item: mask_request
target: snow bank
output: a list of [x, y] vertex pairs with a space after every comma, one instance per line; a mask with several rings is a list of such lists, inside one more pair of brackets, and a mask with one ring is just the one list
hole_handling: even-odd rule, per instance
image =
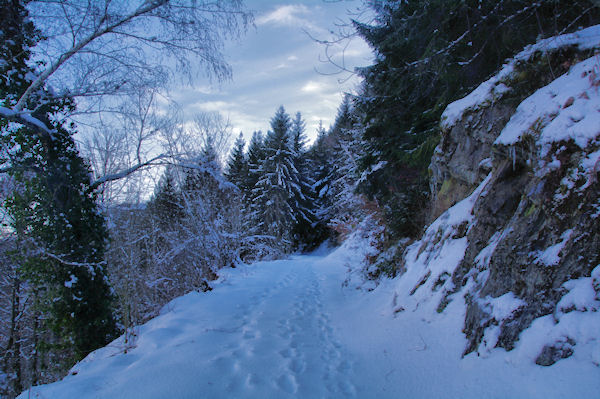
[[443, 130], [449, 129], [458, 123], [466, 112], [475, 110], [486, 104], [493, 102], [500, 98], [511, 89], [503, 83], [510, 79], [515, 70], [516, 65], [520, 62], [530, 59], [537, 52], [549, 52], [562, 47], [575, 46], [580, 50], [592, 49], [600, 46], [600, 25], [596, 25], [574, 33], [557, 36], [542, 40], [535, 44], [528, 46], [505, 64], [499, 73], [483, 83], [467, 96], [448, 105], [441, 118], [441, 126]]

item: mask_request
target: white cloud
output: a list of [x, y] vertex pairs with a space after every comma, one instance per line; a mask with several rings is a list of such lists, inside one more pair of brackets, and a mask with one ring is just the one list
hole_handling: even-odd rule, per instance
[[299, 60], [298, 56], [292, 55], [285, 59], [285, 61], [278, 63], [274, 68], [274, 70], [286, 69], [294, 67], [297, 63], [295, 61]]
[[308, 93], [317, 93], [323, 91], [324, 88], [323, 85], [317, 82], [313, 81], [308, 81], [301, 89], [301, 91]]
[[219, 112], [223, 112], [231, 108], [232, 104], [222, 101], [210, 101], [206, 102], [201, 102], [192, 104], [191, 107], [201, 111], [211, 112], [215, 111]]
[[366, 42], [360, 38], [356, 37], [349, 42], [343, 45], [339, 45], [337, 50], [332, 55], [333, 58], [342, 58], [340, 57], [349, 58], [353, 57], [356, 58], [362, 58], [364, 61], [373, 59], [373, 52]]
[[[319, 62], [323, 55], [323, 47], [310, 39], [300, 28], [310, 31], [316, 37], [328, 37], [326, 26], [330, 26], [333, 20], [343, 14], [346, 2], [325, 2], [320, 6], [316, 6], [321, 0], [306, 2], [290, 0], [285, 4], [281, 2], [262, 2], [256, 17], [257, 30], [242, 42], [231, 46], [229, 55], [232, 61], [234, 80], [215, 87], [203, 82], [205, 86], [197, 90], [183, 88], [172, 93], [182, 106], [184, 119], [191, 119], [197, 112], [217, 111], [230, 120], [236, 134], [242, 130], [247, 142], [254, 130], [269, 131], [270, 121], [280, 104], [293, 116], [299, 110], [306, 121], [306, 134], [312, 140], [316, 135], [316, 129], [321, 119], [326, 129], [333, 122], [344, 92], [351, 91], [360, 79], [346, 74], [327, 76], [325, 72], [338, 72], [333, 68]], [[351, 43], [348, 47], [332, 48], [331, 54], [339, 56], [338, 51], [346, 48], [345, 58], [350, 69], [355, 65], [365, 65], [363, 59], [369, 57], [370, 49], [364, 43]], [[315, 73], [316, 68], [324, 74]], [[342, 78], [349, 78], [341, 83]]]
[[274, 10], [266, 14], [259, 16], [256, 20], [256, 24], [259, 26], [271, 23], [276, 25], [291, 26], [301, 26], [310, 24], [309, 21], [301, 17], [301, 15], [306, 15], [310, 13], [309, 9], [303, 5], [283, 5], [285, 6], [280, 6]]
[[214, 94], [215, 92], [214, 88], [208, 85], [205, 85], [201, 86], [197, 86], [193, 88], [193, 92], [199, 94], [207, 95]]
[[303, 84], [300, 90], [305, 93], [313, 94], [317, 93], [322, 95], [337, 94], [341, 93], [343, 90], [339, 83], [336, 81], [331, 79], [331, 77], [323, 75], [325, 76], [320, 76], [316, 79], [312, 79]]

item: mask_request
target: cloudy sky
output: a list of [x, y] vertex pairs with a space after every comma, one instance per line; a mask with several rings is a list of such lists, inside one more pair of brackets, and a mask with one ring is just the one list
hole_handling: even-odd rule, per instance
[[[239, 41], [227, 44], [226, 57], [233, 70], [233, 80], [219, 84], [198, 83], [193, 87], [185, 87], [174, 90], [174, 99], [182, 106], [186, 119], [191, 120], [196, 113], [206, 111], [217, 111], [230, 120], [236, 133], [242, 130], [247, 140], [256, 129], [265, 132], [269, 129], [269, 121], [279, 106], [283, 105], [291, 115], [300, 110], [307, 124], [307, 134], [312, 141], [320, 119], [326, 128], [332, 123], [344, 92], [352, 91], [359, 80], [346, 73], [331, 75], [326, 74], [335, 70], [331, 64], [321, 62], [325, 57], [325, 47], [313, 40], [306, 32], [319, 39], [329, 38], [340, 22], [349, 20], [348, 11], [352, 12], [362, 5], [360, 0], [311, 0], [294, 2], [259, 0], [248, 0], [246, 5], [255, 12], [255, 25]], [[365, 43], [356, 37], [344, 50], [344, 60], [348, 68], [369, 64], [372, 58], [371, 51]], [[342, 46], [329, 51], [341, 63]]]

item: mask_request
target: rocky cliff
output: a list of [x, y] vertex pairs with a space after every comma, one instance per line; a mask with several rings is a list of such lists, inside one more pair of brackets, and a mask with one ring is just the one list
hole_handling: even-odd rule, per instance
[[397, 278], [397, 296], [394, 301], [395, 311], [400, 312], [427, 306], [441, 314], [452, 300], [464, 301], [464, 332], [468, 338], [464, 354], [488, 351], [498, 346], [511, 351], [524, 334], [537, 334], [541, 340], [529, 353], [539, 365], [549, 365], [572, 354], [577, 348], [592, 344], [593, 362], [600, 362], [600, 346], [596, 340], [600, 324], [600, 224], [600, 59], [593, 54], [600, 45], [600, 27], [592, 27], [573, 34], [547, 39], [527, 48], [509, 61], [499, 73], [482, 84], [470, 95], [450, 105], [442, 117], [443, 136], [431, 163], [434, 220], [421, 239], [407, 248], [403, 257], [402, 275]]

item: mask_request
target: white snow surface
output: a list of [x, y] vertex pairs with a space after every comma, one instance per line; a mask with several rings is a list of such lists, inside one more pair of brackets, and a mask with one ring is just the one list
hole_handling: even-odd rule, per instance
[[573, 231], [572, 229], [567, 229], [561, 236], [561, 241], [549, 247], [542, 251], [536, 251], [534, 254], [536, 262], [541, 263], [547, 266], [554, 266], [559, 264], [561, 256], [561, 252], [565, 246], [571, 238]]
[[465, 97], [454, 102], [448, 105], [441, 117], [441, 125], [442, 129], [446, 130], [457, 124], [462, 118], [465, 112], [475, 110], [484, 105], [495, 101], [511, 90], [503, 82], [510, 79], [515, 70], [515, 66], [520, 62], [527, 60], [533, 56], [537, 51], [548, 52], [563, 47], [572, 46], [576, 46], [581, 50], [596, 48], [600, 46], [600, 25], [589, 27], [574, 33], [561, 35], [541, 40], [535, 44], [528, 46], [514, 57], [507, 62], [498, 73], [488, 80], [479, 85], [476, 89]]
[[[398, 293], [403, 278], [383, 281], [373, 292], [347, 285], [348, 272], [361, 267], [364, 254], [370, 252], [366, 242], [356, 234], [337, 250], [244, 266], [224, 271], [211, 292], [187, 294], [168, 303], [159, 316], [136, 329], [137, 338], [125, 354], [123, 337], [83, 359], [62, 381], [25, 391], [19, 398], [146, 398], [443, 398], [531, 398], [598, 397], [600, 390], [599, 312], [573, 311], [561, 315], [558, 325], [549, 316], [537, 320], [511, 352], [492, 348], [480, 356], [473, 353], [461, 359], [466, 341], [461, 331], [464, 318], [464, 299], [459, 295], [440, 314], [425, 306], [396, 311], [398, 296], [407, 297], [407, 293]], [[578, 339], [574, 354], [550, 367], [537, 366], [533, 362], [549, 335], [555, 338], [565, 335]], [[582, 308], [582, 302], [596, 301], [587, 285], [598, 284], [598, 267], [591, 278], [578, 280], [567, 287], [572, 293], [564, 300]], [[472, 200], [454, 208], [437, 227], [443, 230], [469, 216]], [[453, 254], [446, 268], [439, 259], [437, 270], [449, 270], [461, 254], [463, 243], [457, 239], [439, 252]], [[498, 311], [509, 311], [519, 303], [516, 298], [497, 299]]]
[[571, 140], [580, 148], [586, 148], [591, 142], [595, 141], [600, 133], [600, 57], [594, 56], [573, 66], [568, 73], [558, 78], [548, 85], [538, 90], [519, 105], [516, 112], [511, 118], [495, 142], [495, 144], [510, 145], [515, 143], [527, 135], [534, 136], [542, 149], [542, 155], [546, 154], [550, 143]]

